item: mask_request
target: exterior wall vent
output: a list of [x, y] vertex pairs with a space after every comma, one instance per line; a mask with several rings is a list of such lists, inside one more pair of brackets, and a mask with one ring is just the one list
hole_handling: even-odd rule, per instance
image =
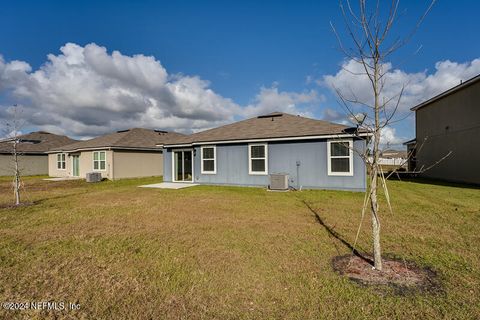
[[273, 190], [288, 190], [289, 186], [288, 187], [289, 175], [284, 173], [283, 173], [280, 173], [276, 174], [270, 174], [270, 189]]

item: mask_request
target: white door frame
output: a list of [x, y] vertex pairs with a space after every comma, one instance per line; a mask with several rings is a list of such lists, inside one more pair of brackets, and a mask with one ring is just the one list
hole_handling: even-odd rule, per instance
[[[172, 155], [171, 159], [172, 165], [172, 181], [175, 182], [193, 183], [194, 181], [194, 149], [192, 148], [188, 148], [186, 149], [172, 149]], [[176, 180], [175, 163], [175, 152], [190, 152], [192, 156], [192, 180], [190, 181], [183, 180], [181, 181]], [[182, 156], [183, 162], [182, 160], [182, 165], [184, 165], [185, 158], [183, 157]]]

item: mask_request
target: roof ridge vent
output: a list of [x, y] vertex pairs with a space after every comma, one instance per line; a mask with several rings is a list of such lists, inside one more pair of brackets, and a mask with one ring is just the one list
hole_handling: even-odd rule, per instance
[[262, 118], [267, 118], [282, 117], [283, 115], [283, 113], [278, 112], [274, 112], [274, 113], [263, 115], [258, 116], [257, 118], [261, 119]]

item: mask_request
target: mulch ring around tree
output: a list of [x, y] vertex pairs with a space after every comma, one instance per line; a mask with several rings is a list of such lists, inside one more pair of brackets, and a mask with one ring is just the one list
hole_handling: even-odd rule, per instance
[[357, 255], [348, 254], [348, 255], [337, 256], [332, 259], [332, 265], [334, 270], [355, 282], [363, 286], [378, 288], [380, 294], [386, 294], [393, 289], [393, 293], [399, 295], [404, 295], [412, 293], [438, 293], [442, 291], [440, 282], [437, 273], [428, 267], [419, 267], [413, 262], [391, 257], [383, 257], [383, 270], [379, 271], [373, 268], [373, 262], [371, 258]]

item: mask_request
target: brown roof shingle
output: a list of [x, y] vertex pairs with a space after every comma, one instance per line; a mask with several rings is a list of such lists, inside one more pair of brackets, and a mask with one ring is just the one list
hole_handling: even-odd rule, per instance
[[51, 149], [54, 151], [69, 151], [90, 149], [99, 148], [111, 148], [120, 149], [124, 148], [127, 149], [131, 148], [140, 149], [153, 149], [158, 150], [157, 144], [165, 143], [168, 139], [180, 137], [184, 135], [174, 132], [170, 132], [139, 128], [132, 128], [134, 129], [123, 130], [91, 139], [74, 143], [73, 144], [65, 145], [60, 148]]
[[[20, 141], [17, 147], [19, 152], [23, 154], [42, 154], [50, 150], [50, 149], [59, 147], [68, 144], [78, 141], [65, 136], [42, 131], [38, 131], [23, 135], [18, 137]], [[13, 150], [11, 139], [7, 139], [0, 142], [0, 153], [4, 154], [7, 153], [11, 153]]]
[[224, 141], [257, 139], [278, 138], [312, 136], [344, 133], [346, 126], [325, 121], [312, 119], [279, 112], [275, 112], [270, 114], [248, 119], [223, 126], [170, 140], [163, 145], [188, 144], [202, 142]]

